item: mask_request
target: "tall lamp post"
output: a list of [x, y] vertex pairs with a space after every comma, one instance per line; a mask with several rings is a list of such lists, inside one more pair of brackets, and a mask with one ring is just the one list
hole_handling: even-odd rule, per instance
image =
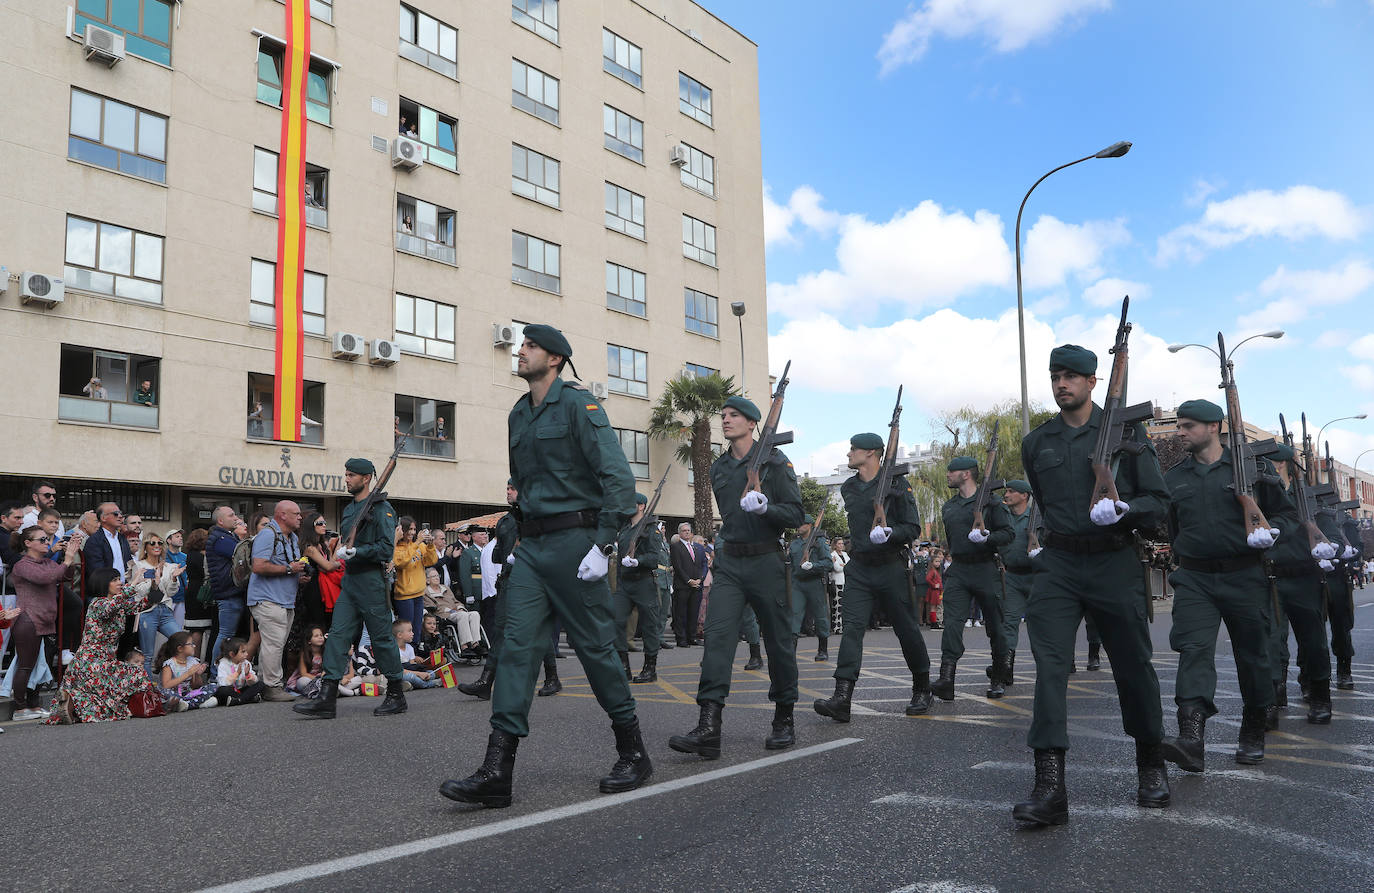
[[1281, 339], [1285, 334], [1284, 330], [1272, 330], [1268, 332], [1256, 334], [1243, 339], [1228, 351], [1227, 357], [1223, 358], [1218, 354], [1217, 350], [1207, 345], [1194, 343], [1177, 343], [1169, 345], [1167, 349], [1172, 353], [1176, 353], [1188, 347], [1198, 347], [1206, 350], [1226, 362], [1230, 362], [1241, 346], [1247, 342], [1256, 338]]
[[740, 375], [740, 389], [741, 393], [746, 393], [745, 380], [745, 350], [743, 328], [743, 317], [746, 312], [746, 304], [741, 301], [731, 302], [731, 311], [738, 321], [739, 325], [740, 347], [741, 366]]
[[1348, 420], [1362, 420], [1368, 417], [1366, 413], [1361, 413], [1355, 415], [1333, 419], [1322, 425], [1319, 429], [1317, 437], [1313, 442], [1313, 448], [1320, 453], [1322, 442], [1322, 433], [1326, 427], [1336, 422]]
[[1031, 194], [1039, 184], [1056, 172], [1085, 161], [1100, 158], [1117, 158], [1125, 155], [1132, 148], [1132, 143], [1127, 141], [1119, 141], [1098, 152], [1056, 167], [1039, 178], [1026, 193], [1019, 207], [1015, 227], [1015, 256], [1018, 312], [1018, 326], [1021, 396], [1021, 420], [1023, 437], [1030, 432], [1028, 400], [1028, 387], [1024, 319], [1021, 259], [1021, 243], [1020, 234], [1022, 215], [1026, 204]]
[[1374, 452], [1374, 448], [1370, 448], [1360, 453], [1356, 458], [1353, 466], [1352, 475], [1356, 492], [1353, 497], [1362, 503], [1364, 502], [1362, 494], [1363, 489], [1360, 485], [1360, 481], [1358, 475], [1358, 466], [1361, 458], [1369, 453]]

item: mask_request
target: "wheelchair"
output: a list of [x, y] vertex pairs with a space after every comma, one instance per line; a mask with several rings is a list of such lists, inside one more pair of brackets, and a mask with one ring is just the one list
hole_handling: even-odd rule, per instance
[[457, 625], [444, 616], [431, 609], [427, 609], [427, 614], [435, 617], [444, 652], [449, 658], [449, 662], [456, 665], [473, 666], [483, 663], [491, 647], [485, 628], [479, 624], [480, 641], [475, 648], [465, 651], [461, 645]]

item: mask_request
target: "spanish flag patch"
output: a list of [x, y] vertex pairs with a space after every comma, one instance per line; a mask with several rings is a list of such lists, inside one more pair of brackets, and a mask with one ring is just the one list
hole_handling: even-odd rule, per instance
[[594, 403], [590, 403], [585, 405], [585, 409], [588, 411], [595, 411], [600, 407]]

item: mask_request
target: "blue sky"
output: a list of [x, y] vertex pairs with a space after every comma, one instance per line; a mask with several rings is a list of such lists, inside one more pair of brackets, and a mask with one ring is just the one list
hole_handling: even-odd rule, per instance
[[[1104, 0], [919, 0], [915, 3], [707, 0], [708, 8], [759, 44], [771, 367], [794, 361], [785, 419], [799, 437], [789, 453], [799, 469], [823, 476], [841, 457], [849, 434], [885, 426], [897, 383], [906, 384], [903, 441], [929, 442], [936, 413], [966, 405], [984, 406], [1019, 395], [1012, 231], [1020, 198], [1041, 173], [1123, 139], [1135, 144], [1125, 158], [1085, 162], [1048, 178], [1029, 200], [1022, 228], [1031, 398], [1050, 404], [1045, 364], [1051, 345], [1074, 340], [1106, 356], [1122, 293], [1132, 294], [1131, 400], [1153, 399], [1167, 407], [1195, 396], [1217, 399], [1218, 364], [1204, 351], [1166, 352], [1171, 342], [1214, 343], [1218, 329], [1233, 343], [1248, 334], [1281, 327], [1285, 339], [1251, 341], [1237, 355], [1237, 374], [1246, 419], [1268, 428], [1305, 410], [1314, 423], [1374, 409], [1374, 52], [1374, 3], [1369, 0], [1281, 0], [1197, 2]], [[1335, 454], [1347, 462], [1374, 445], [1373, 419], [1335, 424], [1326, 432]]]

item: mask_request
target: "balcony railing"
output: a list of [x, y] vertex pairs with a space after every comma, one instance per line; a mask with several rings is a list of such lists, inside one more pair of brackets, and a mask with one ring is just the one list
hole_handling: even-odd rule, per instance
[[[262, 419], [253, 418], [247, 419], [247, 430], [246, 435], [248, 439], [262, 441], [274, 441], [273, 435], [273, 421], [269, 416]], [[299, 442], [312, 445], [323, 445], [323, 426], [301, 424], [301, 438]]]
[[454, 441], [427, 436], [415, 435], [409, 435], [406, 439], [401, 451], [405, 455], [416, 455], [452, 459], [456, 455]]
[[59, 395], [59, 418], [64, 420], [155, 429], [159, 428], [159, 407], [118, 401], [92, 399], [78, 396]]
[[454, 266], [457, 265], [455, 246], [450, 245], [425, 239], [415, 235], [400, 231], [396, 232], [396, 249], [403, 252], [424, 257]]
[[305, 207], [305, 218], [307, 225], [323, 229], [328, 229], [328, 214], [327, 209], [306, 204]]

